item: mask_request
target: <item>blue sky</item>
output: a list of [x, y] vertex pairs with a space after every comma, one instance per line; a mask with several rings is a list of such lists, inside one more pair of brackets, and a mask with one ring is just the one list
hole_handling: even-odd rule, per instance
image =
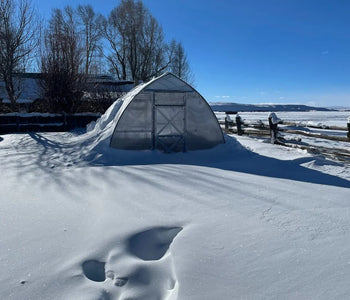
[[[163, 27], [167, 41], [175, 38], [183, 43], [195, 78], [195, 87], [208, 101], [217, 102], [261, 103], [301, 103], [322, 106], [330, 106], [337, 105], [350, 106], [350, 1], [346, 0], [144, 0], [143, 2]], [[108, 14], [111, 9], [118, 5], [119, 1], [73, 0], [50, 1], [32, 0], [33, 4], [37, 6], [40, 13], [47, 18], [52, 7], [62, 8], [66, 5], [91, 4], [99, 13]]]

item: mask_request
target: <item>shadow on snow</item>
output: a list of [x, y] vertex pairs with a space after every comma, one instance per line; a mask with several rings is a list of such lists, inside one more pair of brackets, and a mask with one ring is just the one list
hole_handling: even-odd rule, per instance
[[103, 153], [102, 149], [95, 148], [96, 152], [89, 155], [86, 159], [90, 165], [97, 166], [115, 166], [138, 165], [173, 164], [194, 165], [244, 173], [269, 177], [285, 179], [318, 184], [342, 187], [350, 187], [350, 181], [339, 177], [323, 173], [319, 171], [310, 169], [300, 165], [312, 161], [317, 161], [321, 165], [323, 160], [327, 164], [340, 165], [335, 162], [327, 161], [320, 157], [308, 157], [292, 160], [281, 160], [260, 155], [248, 150], [244, 147], [233, 137], [226, 136], [226, 144], [218, 146], [212, 149], [199, 151], [191, 151], [184, 153], [174, 153], [166, 154], [156, 151], [131, 151], [111, 149]]
[[[165, 164], [170, 165], [190, 165], [207, 167], [261, 176], [291, 180], [310, 183], [350, 188], [350, 181], [344, 179], [302, 166], [301, 164], [314, 161], [318, 164], [337, 164], [336, 162], [326, 161], [320, 157], [308, 157], [292, 160], [281, 160], [260, 155], [248, 150], [244, 147], [233, 137], [226, 136], [226, 144], [220, 145], [212, 149], [197, 151], [191, 151], [184, 153], [173, 153], [167, 154], [157, 151], [134, 151], [120, 150], [109, 148], [108, 145], [101, 143], [92, 149], [88, 149], [88, 143], [68, 143], [65, 141], [61, 142], [54, 139], [50, 139], [45, 135], [37, 133], [29, 133], [31, 141], [27, 141], [21, 146], [25, 148], [29, 147], [29, 153], [37, 152], [32, 161], [28, 163], [28, 167], [41, 169], [50, 172], [61, 169], [55, 166], [60, 167], [69, 168], [73, 166], [128, 166]], [[22, 172], [25, 173], [28, 169], [23, 168]]]

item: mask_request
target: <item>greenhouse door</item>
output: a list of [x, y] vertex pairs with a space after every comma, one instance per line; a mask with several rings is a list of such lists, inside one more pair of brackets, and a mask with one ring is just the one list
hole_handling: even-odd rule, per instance
[[185, 151], [185, 111], [185, 105], [155, 105], [155, 148], [163, 151], [168, 153], [173, 152]]

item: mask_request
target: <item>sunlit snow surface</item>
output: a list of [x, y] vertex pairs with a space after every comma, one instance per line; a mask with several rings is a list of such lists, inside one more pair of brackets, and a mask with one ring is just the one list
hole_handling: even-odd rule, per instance
[[[210, 150], [171, 154], [149, 151], [122, 151], [109, 148], [109, 140], [114, 128], [114, 119], [121, 102], [115, 104], [88, 133], [37, 133], [5, 135], [0, 137], [0, 299], [7, 299], [192, 299], [347, 299], [350, 293], [350, 170], [347, 164], [315, 156], [299, 149], [285, 148], [247, 137], [226, 136], [226, 143]], [[322, 118], [314, 122], [326, 122]], [[281, 113], [277, 116], [286, 119]]]

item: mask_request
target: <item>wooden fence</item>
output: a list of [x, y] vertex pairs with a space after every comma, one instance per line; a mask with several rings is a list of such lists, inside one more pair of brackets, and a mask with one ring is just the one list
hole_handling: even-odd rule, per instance
[[92, 113], [90, 114], [15, 114], [6, 114], [0, 115], [0, 134], [12, 133], [21, 132], [52, 132], [65, 131], [70, 130], [75, 128], [84, 127], [89, 123], [96, 120], [101, 115]]
[[[293, 134], [298, 134], [311, 137], [320, 138], [338, 141], [342, 141], [346, 142], [350, 141], [350, 131], [347, 127], [329, 126], [312, 126], [314, 125], [300, 126], [299, 124], [291, 122], [283, 122], [283, 127], [279, 126], [278, 130], [281, 132]], [[251, 124], [253, 123], [246, 124], [242, 121], [242, 134], [249, 135], [253, 135], [270, 136], [270, 129], [268, 124], [260, 123]], [[333, 130], [344, 131], [346, 136], [338, 136], [326, 134], [309, 132], [304, 130], [305, 128], [309, 128], [329, 130]], [[237, 124], [235, 121], [228, 122], [220, 121], [220, 125], [225, 125], [225, 131], [229, 133], [238, 133]], [[287, 127], [289, 126], [294, 128], [292, 129]]]
[[[345, 142], [349, 143], [349, 149], [332, 145], [332, 147], [318, 146], [302, 142], [298, 139], [288, 140], [279, 144], [283, 146], [302, 149], [314, 154], [320, 154], [337, 158], [337, 159], [350, 162], [350, 123], [344, 124], [344, 127], [334, 126], [327, 126], [307, 125], [299, 123], [289, 122], [282, 121], [284, 122], [278, 127], [278, 132], [289, 134], [294, 137], [298, 135], [312, 138], [329, 140], [337, 142]], [[225, 132], [258, 137], [267, 138], [271, 136], [271, 132], [267, 119], [266, 122], [260, 121], [255, 123], [242, 121], [240, 118], [226, 118], [223, 120], [219, 121]], [[338, 134], [334, 134], [335, 130]]]

